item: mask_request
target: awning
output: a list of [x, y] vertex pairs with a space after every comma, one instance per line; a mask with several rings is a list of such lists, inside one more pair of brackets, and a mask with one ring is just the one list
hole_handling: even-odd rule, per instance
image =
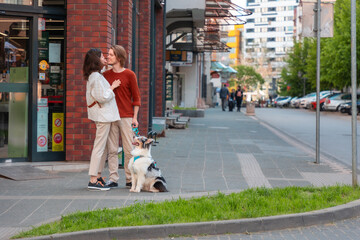
[[211, 66], [210, 70], [213, 71], [221, 72], [222, 70], [226, 68], [226, 66], [220, 62], [214, 61], [211, 62]]
[[233, 73], [237, 73], [237, 71], [231, 67], [229, 66], [227, 66], [220, 62], [216, 61], [212, 61], [211, 63], [211, 67], [210, 69], [211, 71], [215, 71], [224, 73], [228, 73], [232, 74]]
[[237, 71], [231, 67], [229, 66], [227, 66], [226, 69], [225, 69], [221, 72], [226, 72], [232, 74], [234, 73], [235, 75], [237, 72]]
[[237, 5], [233, 3], [229, 0], [206, 0], [205, 19], [205, 26], [201, 29], [199, 29], [199, 33], [198, 38], [201, 43], [200, 45], [196, 46], [200, 51], [216, 51], [229, 52], [230, 47], [227, 46], [226, 43], [220, 41], [220, 36], [221, 32], [220, 30], [220, 26], [227, 25], [242, 25], [247, 22], [240, 17], [248, 16], [252, 14], [252, 12]]
[[[177, 32], [177, 37], [169, 43], [167, 45], [168, 48], [171, 44], [176, 49], [181, 48], [196, 52], [216, 51], [221, 52], [229, 52], [230, 47], [225, 42], [221, 42], [221, 34], [220, 27], [224, 25], [241, 25], [247, 22], [241, 18], [252, 14], [252, 12], [233, 3], [229, 0], [205, 0], [205, 9], [187, 9], [167, 12], [167, 30], [168, 34]], [[186, 38], [186, 34], [192, 34], [195, 27], [197, 31], [197, 36], [196, 34], [197, 41], [187, 40]]]
[[240, 17], [248, 16], [252, 14], [252, 12], [237, 5], [233, 3], [229, 0], [206, 0], [205, 19], [205, 25], [241, 25], [246, 23], [246, 20], [244, 20]]

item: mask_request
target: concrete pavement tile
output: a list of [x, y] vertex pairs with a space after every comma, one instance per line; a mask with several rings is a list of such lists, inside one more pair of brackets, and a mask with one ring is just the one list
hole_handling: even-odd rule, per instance
[[277, 169], [277, 165], [275, 164], [273, 160], [258, 160], [258, 156], [254, 157], [257, 158], [255, 159], [259, 161], [258, 162], [261, 168], [265, 170], [268, 169], [272, 170], [273, 169]]
[[88, 211], [92, 210], [95, 205], [97, 204], [98, 200], [90, 199], [86, 200], [80, 199], [81, 200], [73, 199], [67, 206], [63, 211], [63, 214], [69, 214], [78, 211]]
[[268, 180], [270, 184], [273, 188], [277, 188], [277, 187], [281, 188], [291, 186], [290, 182], [281, 180], [272, 180], [270, 179]]
[[24, 199], [18, 202], [17, 202], [15, 206], [13, 206], [11, 210], [3, 213], [0, 216], [3, 221], [1, 221], [1, 226], [4, 227], [8, 227], [19, 226], [19, 223], [29, 216], [30, 215], [40, 207], [46, 200], [42, 200], [34, 199], [30, 200], [26, 199]]
[[50, 219], [54, 219], [55, 218], [60, 217], [60, 214], [65, 207], [72, 201], [70, 200], [62, 200], [50, 199], [46, 201], [45, 201], [43, 205], [25, 219], [21, 221], [22, 222], [18, 225], [24, 227], [33, 225], [35, 223], [45, 222]]
[[292, 181], [290, 180], [288, 181], [291, 186], [297, 186], [301, 187], [310, 186], [312, 185], [311, 182], [307, 181], [303, 180], [305, 181]]
[[281, 178], [283, 177], [282, 174], [281, 170], [276, 168], [264, 168], [261, 164], [261, 168], [263, 173], [266, 178]]
[[299, 171], [297, 170], [299, 169], [292, 168], [288, 168], [286, 169], [281, 169], [281, 174], [286, 178], [293, 179], [291, 178], [296, 179], [301, 179], [303, 178]]
[[5, 211], [9, 210], [9, 208], [15, 204], [16, 200], [17, 199], [1, 199], [0, 202], [0, 218], [1, 216]]

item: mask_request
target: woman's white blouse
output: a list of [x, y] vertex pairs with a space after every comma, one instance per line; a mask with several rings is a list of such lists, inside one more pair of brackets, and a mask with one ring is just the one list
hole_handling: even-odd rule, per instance
[[100, 104], [96, 104], [90, 108], [87, 107], [88, 114], [88, 118], [93, 121], [98, 122], [113, 122], [121, 119], [120, 117], [115, 98], [115, 93], [111, 90], [110, 85], [107, 80], [103, 76], [103, 75], [98, 72], [93, 72], [89, 77], [87, 82], [86, 95], [87, 106], [91, 105], [95, 100]]

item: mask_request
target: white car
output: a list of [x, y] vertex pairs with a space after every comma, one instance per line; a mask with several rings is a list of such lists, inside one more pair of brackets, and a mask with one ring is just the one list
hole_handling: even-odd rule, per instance
[[293, 99], [289, 96], [287, 97], [286, 97], [277, 101], [277, 106], [281, 107], [280, 108], [284, 107], [288, 107], [290, 104], [290, 100]]
[[[311, 102], [317, 101], [316, 100], [316, 93], [312, 93], [307, 96], [309, 97], [304, 97], [300, 102], [300, 107], [303, 108], [307, 108], [305, 109], [311, 108]], [[328, 95], [330, 95], [331, 91], [327, 90], [328, 91], [322, 91], [319, 93], [320, 99], [325, 96]]]
[[301, 99], [300, 97], [299, 107], [301, 108], [305, 108], [309, 99], [311, 99], [315, 97], [316, 97], [316, 92], [314, 92], [309, 94], [308, 94], [304, 96]]
[[[349, 102], [351, 102], [351, 94], [347, 93], [343, 93], [331, 97], [325, 100], [323, 107], [324, 110], [331, 111], [338, 111], [341, 104]], [[359, 100], [359, 96], [358, 94], [358, 98]]]
[[299, 108], [300, 102], [301, 97], [300, 99], [299, 97], [295, 97], [291, 99], [290, 103], [290, 107], [297, 108]]

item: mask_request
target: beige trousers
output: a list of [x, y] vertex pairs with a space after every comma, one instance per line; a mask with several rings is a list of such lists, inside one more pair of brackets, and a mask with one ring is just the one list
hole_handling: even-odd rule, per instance
[[93, 149], [91, 155], [89, 170], [89, 175], [92, 176], [97, 176], [99, 171], [100, 173], [103, 167], [102, 158], [102, 157], [105, 151], [109, 134], [111, 127], [111, 122], [95, 122], [96, 126], [96, 137], [95, 137]]
[[132, 122], [132, 118], [121, 118], [121, 120], [112, 123], [109, 135], [109, 138], [107, 142], [107, 148], [101, 160], [101, 165], [103, 169], [104, 163], [105, 165], [106, 155], [108, 157], [109, 175], [109, 181], [117, 182], [119, 178], [118, 171], [118, 159], [119, 137], [121, 133], [123, 152], [124, 150], [124, 166], [126, 181], [126, 183], [131, 182], [131, 174], [128, 168], [129, 161], [132, 156], [130, 152], [132, 151], [133, 147], [132, 143], [134, 134], [132, 130], [131, 124]]

